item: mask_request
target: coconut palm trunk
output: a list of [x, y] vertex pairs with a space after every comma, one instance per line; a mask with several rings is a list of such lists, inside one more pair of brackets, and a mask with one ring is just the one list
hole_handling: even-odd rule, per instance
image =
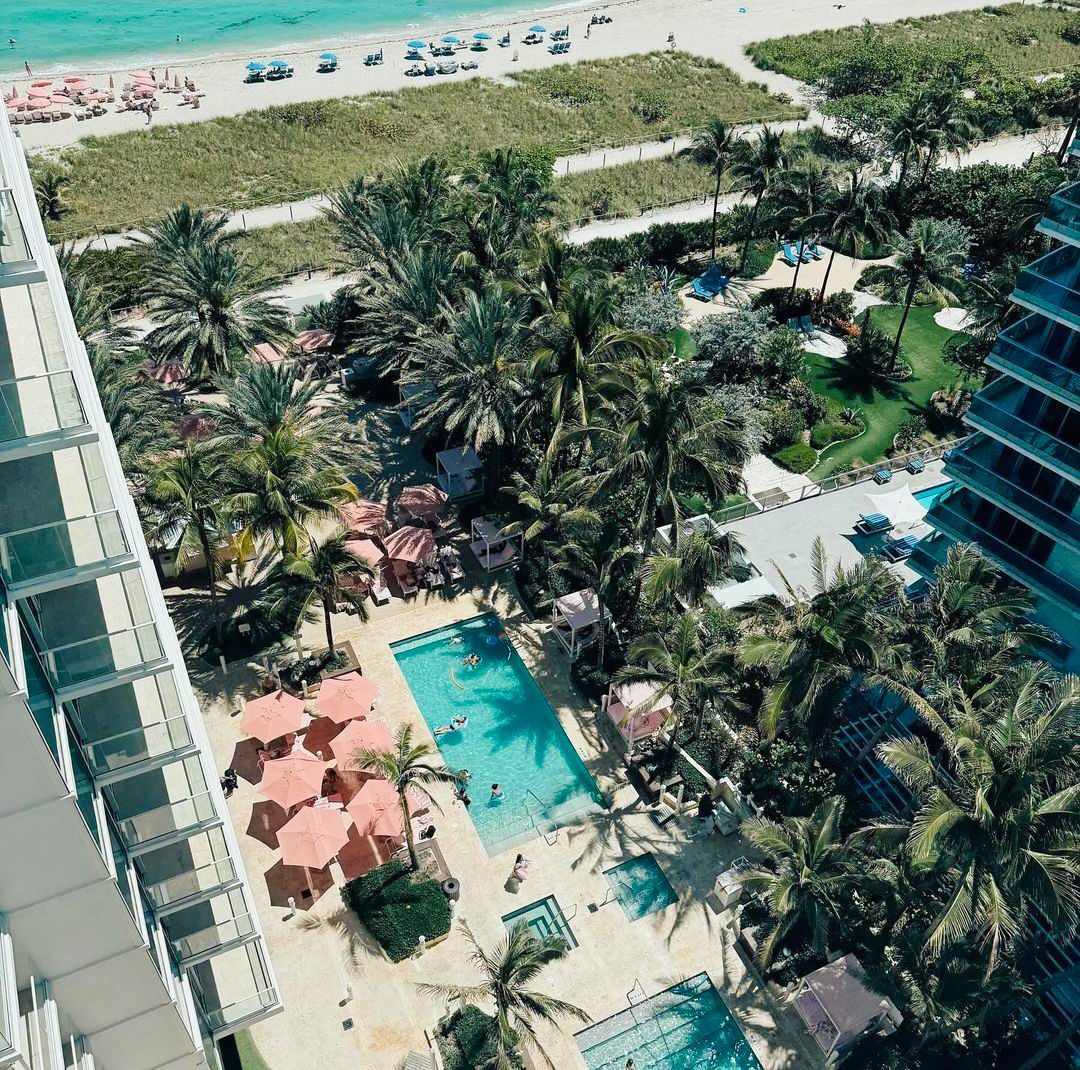
[[324, 596], [322, 600], [324, 613], [324, 621], [328, 652], [332, 655], [335, 651], [335, 645], [331, 617], [334, 607], [332, 602], [329, 597]]
[[830, 252], [830, 254], [826, 269], [820, 289], [818, 298], [819, 304], [823, 304], [825, 299], [826, 291], [836, 252], [835, 246]]
[[711, 234], [711, 263], [715, 263], [717, 246], [718, 212], [718, 204], [723, 174], [723, 170], [718, 166], [716, 173], [716, 179], [714, 189]]
[[916, 276], [910, 281], [906, 291], [904, 308], [893, 344], [889, 367], [889, 374], [892, 375], [895, 371], [899, 356], [902, 338], [906, 324], [917, 290], [919, 280]]
[[805, 239], [801, 238], [795, 247], [797, 252], [796, 261], [793, 278], [789, 293], [789, 302], [793, 301], [802, 264], [802, 245]]
[[410, 861], [410, 866], [413, 872], [419, 871], [420, 863], [415, 844], [413, 828], [412, 827], [405, 787], [399, 785], [398, 791], [403, 823], [403, 830]]

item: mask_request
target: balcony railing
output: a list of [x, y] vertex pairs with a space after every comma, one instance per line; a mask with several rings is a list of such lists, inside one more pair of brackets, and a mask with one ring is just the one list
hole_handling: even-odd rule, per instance
[[1003, 378], [983, 389], [972, 400], [967, 417], [970, 423], [996, 438], [1001, 439], [1068, 478], [1073, 478], [1080, 469], [1080, 450], [1068, 442], [1040, 428], [1017, 415], [1015, 411], [1027, 388]]
[[57, 688], [65, 689], [99, 678], [126, 673], [141, 666], [151, 666], [162, 661], [164, 654], [154, 622], [149, 622], [126, 629], [48, 649], [44, 653], [45, 663]]
[[163, 910], [171, 906], [194, 898], [217, 894], [238, 879], [235, 864], [231, 858], [225, 858], [190, 870], [147, 887], [146, 891], [156, 908]]
[[215, 807], [212, 795], [207, 791], [183, 800], [166, 804], [118, 821], [121, 833], [129, 849], [141, 848], [146, 851], [148, 843], [158, 847], [157, 840], [183, 839], [213, 824], [221, 824], [222, 820]]
[[38, 375], [26, 376], [0, 381], [0, 446], [83, 428], [88, 426], [72, 373], [68, 370], [63, 369]]
[[1080, 276], [1080, 250], [1068, 245], [1063, 245], [1037, 260], [1022, 271], [1018, 279], [1013, 297], [1020, 304], [1080, 328], [1080, 292], [1078, 288]]
[[204, 1018], [213, 1033], [231, 1029], [248, 1020], [262, 1015], [279, 1005], [279, 998], [274, 988], [266, 988], [246, 998], [217, 1009], [204, 1009]]
[[0, 275], [23, 270], [33, 265], [33, 258], [12, 192], [9, 188], [0, 188]]
[[217, 950], [236, 944], [254, 937], [258, 931], [252, 915], [248, 912], [234, 917], [225, 919], [193, 933], [173, 940], [173, 946], [182, 965], [194, 959], [209, 957]]
[[119, 559], [129, 551], [117, 510], [109, 510], [72, 519], [20, 530], [0, 536], [0, 574], [8, 586], [30, 583], [52, 575], [69, 572]]
[[1051, 236], [1076, 244], [1080, 244], [1080, 183], [1073, 183], [1052, 195], [1044, 217], [1040, 222], [1039, 229]]
[[1066, 346], [1073, 345], [1073, 352], [1080, 352], [1080, 339], [1064, 339], [1059, 336], [1067, 331], [1062, 326], [1039, 315], [1031, 315], [1007, 328], [999, 334], [995, 347], [987, 359], [987, 363], [1001, 371], [1026, 381], [1038, 389], [1051, 393], [1067, 403], [1075, 404], [1080, 393], [1080, 373], [1067, 365], [1062, 359]]
[[130, 767], [186, 751], [194, 745], [188, 723], [184, 715], [180, 714], [148, 725], [144, 725], [88, 743], [84, 748], [87, 761], [97, 777], [113, 774]]

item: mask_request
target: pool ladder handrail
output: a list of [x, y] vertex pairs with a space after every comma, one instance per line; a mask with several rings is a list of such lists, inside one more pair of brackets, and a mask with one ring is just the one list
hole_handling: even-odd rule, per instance
[[[532, 789], [526, 789], [525, 798], [523, 804], [534, 826], [544, 839], [548, 846], [552, 846], [558, 842], [559, 827], [547, 806]], [[536, 800], [551, 826], [551, 832], [544, 832], [528, 805], [527, 799], [530, 795]]]

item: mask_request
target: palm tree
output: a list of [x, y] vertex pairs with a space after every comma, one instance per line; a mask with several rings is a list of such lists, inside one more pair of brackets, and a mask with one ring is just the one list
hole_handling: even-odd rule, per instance
[[168, 264], [189, 253], [210, 246], [216, 246], [224, 235], [227, 215], [210, 213], [185, 202], [145, 228], [145, 240], [141, 247], [145, 254], [159, 264]]
[[899, 239], [894, 263], [874, 265], [865, 272], [862, 280], [869, 284], [882, 284], [889, 297], [903, 303], [903, 312], [892, 348], [889, 375], [894, 371], [899, 355], [904, 330], [914, 299], [920, 295], [943, 304], [957, 301], [957, 291], [963, 284], [962, 268], [966, 260], [970, 243], [966, 233], [952, 223], [923, 218], [913, 222], [909, 235]]
[[755, 140], [739, 139], [735, 148], [735, 158], [730, 171], [741, 182], [745, 192], [755, 197], [747, 226], [747, 233], [740, 259], [740, 274], [745, 268], [750, 243], [755, 235], [756, 225], [762, 199], [800, 150], [796, 148], [789, 152], [786, 148], [781, 134], [765, 125]]
[[882, 605], [899, 594], [898, 581], [883, 558], [868, 556], [849, 568], [837, 563], [831, 570], [821, 538], [816, 538], [812, 550], [813, 589], [796, 588], [780, 573], [789, 599], [769, 598], [753, 603], [749, 628], [738, 650], [743, 664], [766, 666], [774, 679], [766, 694], [759, 714], [762, 731], [771, 738], [786, 717], [801, 721], [812, 740], [821, 734], [824, 718], [834, 711], [842, 687], [859, 671], [874, 670], [888, 655], [886, 639], [892, 628], [892, 618]]
[[920, 178], [921, 185], [926, 184], [936, 160], [943, 154], [954, 153], [957, 158], [977, 140], [979, 133], [978, 127], [968, 119], [964, 113], [966, 105], [956, 89], [951, 86], [930, 92], [927, 98], [927, 119], [929, 128], [925, 148], [922, 172]]
[[714, 188], [711, 235], [711, 259], [714, 263], [716, 258], [719, 198], [724, 177], [734, 160], [738, 138], [734, 131], [719, 119], [713, 118], [695, 136], [690, 151], [693, 158], [712, 172], [715, 179]]
[[644, 592], [651, 601], [661, 601], [672, 596], [679, 597], [692, 607], [699, 607], [710, 587], [729, 579], [741, 581], [749, 578], [749, 569], [743, 558], [743, 547], [735, 535], [724, 531], [714, 524], [695, 529], [686, 522], [673, 528], [674, 542], [665, 553], [652, 554], [645, 562]]
[[670, 697], [671, 704], [666, 726], [668, 741], [665, 768], [670, 764], [680, 729], [688, 723], [695, 735], [700, 731], [707, 705], [720, 697], [730, 683], [723, 670], [728, 654], [719, 646], [704, 646], [696, 617], [691, 611], [679, 616], [666, 634], [647, 636], [631, 644], [628, 664], [614, 675], [617, 682], [643, 682], [657, 687], [656, 697]]
[[[801, 239], [817, 237], [809, 225], [818, 218], [818, 214], [828, 202], [833, 191], [828, 170], [817, 158], [801, 162], [782, 174], [777, 183], [776, 191], [783, 205], [777, 216], [778, 220], [790, 233]], [[794, 298], [803, 257], [797, 257], [790, 289], [790, 299]]]
[[421, 991], [438, 999], [488, 1003], [495, 1008], [491, 1025], [498, 1070], [510, 1070], [519, 1065], [514, 1055], [519, 1046], [523, 1046], [543, 1060], [544, 1065], [554, 1070], [554, 1064], [543, 1049], [537, 1036], [537, 1024], [557, 1025], [564, 1017], [587, 1023], [590, 1017], [580, 1008], [529, 987], [546, 967], [563, 960], [570, 950], [562, 936], [551, 934], [537, 939], [524, 921], [520, 921], [500, 942], [492, 953], [484, 952], [466, 922], [460, 923], [472, 948], [470, 957], [482, 979], [478, 985], [454, 985], [423, 983], [418, 986]]
[[818, 300], [824, 302], [830, 274], [838, 248], [851, 246], [853, 256], [858, 257], [867, 243], [877, 245], [885, 241], [895, 224], [895, 219], [885, 204], [880, 190], [854, 166], [839, 181], [833, 193], [815, 213], [806, 219], [804, 224], [808, 231], [827, 235], [830, 253]]
[[45, 221], [58, 221], [71, 211], [65, 199], [69, 175], [57, 169], [50, 167], [34, 176], [33, 185], [39, 212]]
[[929, 146], [931, 132], [927, 96], [925, 90], [917, 89], [909, 94], [902, 109], [889, 122], [886, 129], [886, 144], [893, 155], [899, 157], [900, 165], [895, 190], [895, 204], [901, 204], [904, 184], [912, 159], [917, 160], [921, 152]]
[[397, 791], [411, 867], [414, 871], [420, 868], [415, 846], [408, 797], [419, 797], [438, 807], [426, 789], [432, 784], [458, 784], [461, 776], [445, 767], [431, 764], [430, 760], [436, 753], [431, 744], [423, 741], [414, 744], [411, 725], [406, 723], [397, 728], [392, 751], [361, 749], [351, 755], [347, 762], [348, 768], [371, 773], [388, 781]]
[[269, 298], [269, 285], [258, 269], [223, 246], [201, 243], [149, 275], [146, 290], [150, 318], [157, 323], [147, 341], [170, 359], [182, 362], [193, 375], [203, 377], [229, 370], [238, 356], [261, 342], [284, 342], [288, 335], [288, 317], [285, 310]]
[[217, 587], [219, 572], [217, 548], [227, 530], [227, 512], [225, 496], [225, 471], [221, 454], [204, 444], [187, 443], [182, 450], [164, 457], [156, 463], [151, 472], [148, 498], [157, 517], [157, 531], [162, 532], [179, 527], [181, 532], [180, 546], [194, 546], [202, 553], [208, 573], [208, 586], [217, 636], [220, 643], [220, 610]]
[[991, 973], [1024, 931], [1030, 911], [1039, 909], [1055, 931], [1068, 931], [1080, 917], [1080, 792], [1076, 743], [1080, 720], [1080, 679], [1056, 677], [1043, 663], [1015, 668], [974, 693], [947, 685], [925, 697], [910, 687], [904, 695], [942, 745], [933, 753], [924, 738], [911, 737], [881, 744], [878, 753], [884, 763], [913, 790], [917, 808], [909, 825], [876, 825], [877, 832], [905, 835], [905, 850], [915, 864], [935, 867], [947, 886], [946, 899], [926, 934], [926, 948], [932, 956], [962, 942], [977, 942], [986, 954], [986, 973]]
[[347, 602], [353, 607], [362, 622], [367, 620], [366, 591], [357, 587], [354, 581], [358, 579], [372, 580], [377, 575], [372, 565], [346, 548], [351, 532], [340, 530], [321, 541], [311, 540], [305, 552], [298, 554], [287, 553], [271, 575], [269, 586], [271, 592], [269, 612], [273, 616], [283, 611], [299, 627], [307, 618], [316, 601], [322, 605], [328, 650], [333, 654], [335, 647], [331, 616], [339, 602]]
[[589, 489], [580, 474], [568, 471], [556, 477], [551, 462], [543, 460], [531, 479], [518, 471], [511, 474], [511, 485], [503, 488], [501, 492], [513, 498], [526, 515], [524, 519], [508, 526], [514, 531], [522, 531], [527, 541], [549, 537], [558, 538], [577, 528], [599, 524], [599, 515], [584, 502]]
[[830, 937], [838, 927], [840, 905], [850, 898], [852, 887], [856, 883], [850, 849], [840, 835], [845, 800], [838, 796], [822, 802], [808, 818], [790, 817], [778, 823], [761, 817], [750, 818], [742, 824], [742, 835], [765, 857], [763, 862], [740, 874], [739, 883], [748, 892], [764, 899], [770, 914], [766, 927], [767, 934], [757, 950], [761, 967], [768, 967], [785, 941], [796, 935], [803, 937], [818, 955], [825, 958]]

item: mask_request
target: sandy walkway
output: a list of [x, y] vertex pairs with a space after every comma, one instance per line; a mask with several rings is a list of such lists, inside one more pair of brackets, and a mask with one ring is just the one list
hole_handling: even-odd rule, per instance
[[[971, 0], [911, 0], [899, 8], [893, 0], [852, 0], [839, 10], [830, 0], [747, 0], [748, 13], [740, 14], [736, 0], [629, 0], [609, 7], [614, 23], [594, 28], [587, 40], [584, 33], [593, 8], [550, 13], [545, 20], [553, 26], [570, 24], [573, 47], [568, 56], [552, 57], [544, 47], [519, 44], [528, 22], [489, 24], [489, 32], [511, 29], [512, 47], [469, 54], [479, 62], [479, 70], [451, 77], [501, 77], [512, 71], [586, 59], [612, 57], [663, 47], [669, 33], [675, 33], [677, 45], [726, 64], [741, 75], [766, 83], [771, 89], [799, 96], [800, 84], [783, 76], [755, 69], [743, 51], [749, 42], [771, 36], [856, 24], [864, 20], [885, 21], [973, 7]], [[329, 43], [340, 56], [341, 68], [333, 75], [316, 74], [315, 51], [288, 55], [296, 70], [294, 78], [274, 84], [244, 84], [244, 55], [179, 65], [175, 70], [194, 79], [206, 93], [197, 112], [179, 104], [176, 98], [167, 94], [153, 123], [187, 122], [238, 113], [273, 104], [351, 95], [435, 81], [405, 78], [404, 37], [379, 41]], [[113, 112], [79, 124], [74, 120], [18, 127], [27, 148], [68, 145], [84, 137], [138, 129], [146, 124], [144, 115]], [[384, 44], [386, 61], [382, 67], [363, 67], [363, 56]], [[111, 73], [120, 85], [126, 77], [124, 70], [86, 72], [92, 82], [103, 85]], [[427, 38], [453, 30], [471, 32], [480, 26], [433, 27]], [[29, 83], [25, 78], [15, 83], [22, 92]]]

